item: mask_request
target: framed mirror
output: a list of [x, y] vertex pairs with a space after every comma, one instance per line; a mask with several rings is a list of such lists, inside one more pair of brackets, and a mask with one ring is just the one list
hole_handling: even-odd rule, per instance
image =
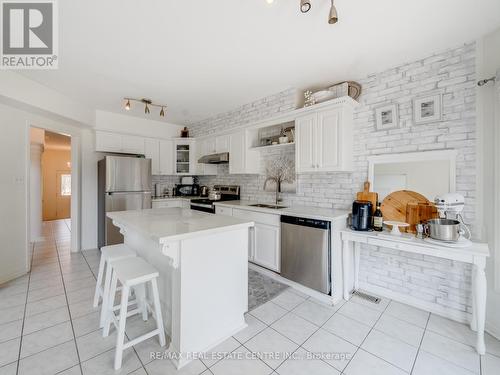
[[436, 196], [442, 194], [455, 191], [456, 185], [456, 164], [457, 150], [444, 150], [442, 151], [433, 151], [409, 153], [380, 155], [368, 157], [369, 167], [368, 178], [372, 185], [372, 191], [377, 192], [379, 197], [379, 201], [383, 201], [386, 196], [395, 191], [402, 190], [411, 190], [419, 193], [425, 196], [428, 200], [433, 201]]

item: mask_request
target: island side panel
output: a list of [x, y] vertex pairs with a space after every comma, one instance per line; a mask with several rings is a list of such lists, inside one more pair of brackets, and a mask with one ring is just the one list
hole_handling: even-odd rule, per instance
[[179, 305], [174, 296], [173, 325], [180, 327], [179, 336], [172, 338], [173, 348], [184, 354], [192, 352], [207, 351], [247, 326], [243, 317], [247, 309], [248, 301], [248, 228], [243, 228], [181, 241], [180, 280]]

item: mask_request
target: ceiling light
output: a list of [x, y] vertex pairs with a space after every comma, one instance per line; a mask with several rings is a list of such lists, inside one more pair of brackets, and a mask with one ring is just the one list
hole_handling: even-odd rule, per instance
[[300, 3], [300, 9], [302, 13], [307, 13], [311, 8], [311, 4], [309, 0], [301, 0]]
[[273, 0], [267, 0], [265, 1], [269, 4], [271, 4], [275, 1]]
[[334, 4], [334, 0], [331, 0], [331, 7], [329, 15], [328, 22], [330, 24], [334, 24], [338, 22], [337, 10]]
[[164, 117], [165, 115], [165, 111], [166, 105], [164, 104], [157, 104], [152, 102], [152, 100], [144, 98], [138, 99], [137, 98], [125, 97], [124, 100], [126, 100], [125, 108], [128, 112], [131, 108], [131, 101], [138, 102], [144, 104], [144, 113], [146, 114], [150, 114], [150, 107], [156, 107], [161, 108], [160, 113], [160, 117]]

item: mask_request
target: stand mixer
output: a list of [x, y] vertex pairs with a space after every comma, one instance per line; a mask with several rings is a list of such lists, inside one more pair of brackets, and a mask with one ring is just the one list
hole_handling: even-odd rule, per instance
[[447, 193], [435, 197], [434, 202], [439, 214], [440, 219], [441, 218], [454, 220], [458, 220], [467, 233], [467, 238], [470, 238], [471, 233], [464, 221], [461, 213], [464, 209], [465, 201], [464, 197], [460, 194], [456, 193]]

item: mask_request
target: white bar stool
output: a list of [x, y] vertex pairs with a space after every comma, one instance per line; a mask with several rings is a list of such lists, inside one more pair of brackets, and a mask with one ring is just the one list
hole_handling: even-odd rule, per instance
[[[117, 330], [117, 339], [114, 368], [117, 370], [121, 368], [123, 352], [124, 350], [158, 334], [161, 347], [166, 346], [166, 342], [157, 283], [158, 272], [155, 268], [141, 258], [136, 257], [118, 260], [112, 262], [112, 278], [110, 291], [107, 299], [108, 303], [105, 316], [105, 320], [103, 332], [103, 337], [108, 337], [111, 323], [112, 321]], [[127, 317], [140, 313], [142, 313], [143, 320], [147, 320], [148, 316], [148, 310], [152, 312], [153, 317], [155, 318], [157, 327], [156, 329], [125, 343], [125, 329]], [[115, 314], [114, 298], [117, 288], [118, 281], [122, 284], [121, 299], [118, 318]], [[129, 300], [129, 293], [131, 288], [135, 289], [137, 297], [137, 308], [128, 312]], [[151, 288], [153, 300], [153, 309], [146, 299], [146, 285], [151, 282]]]
[[[101, 296], [103, 301], [102, 307], [107, 306], [107, 297], [109, 294], [109, 290], [111, 282], [112, 267], [111, 264], [112, 261], [134, 257], [136, 257], [136, 252], [125, 244], [119, 244], [102, 247], [101, 250], [101, 255], [96, 286], [93, 305], [94, 309], [98, 306]], [[104, 324], [104, 309], [101, 308], [100, 323], [100, 328], [102, 328]], [[102, 284], [104, 273], [106, 271], [104, 286]]]

